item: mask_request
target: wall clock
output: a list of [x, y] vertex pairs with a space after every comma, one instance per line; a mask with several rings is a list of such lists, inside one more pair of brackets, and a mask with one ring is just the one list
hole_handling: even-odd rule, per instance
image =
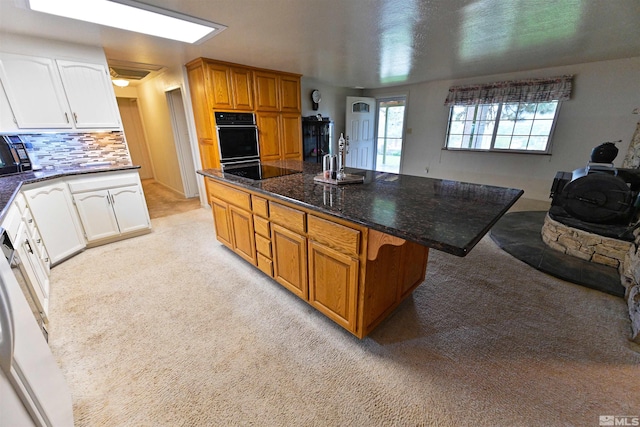
[[312, 106], [313, 110], [318, 110], [318, 105], [321, 101], [321, 96], [320, 91], [316, 89], [311, 92], [311, 94]]

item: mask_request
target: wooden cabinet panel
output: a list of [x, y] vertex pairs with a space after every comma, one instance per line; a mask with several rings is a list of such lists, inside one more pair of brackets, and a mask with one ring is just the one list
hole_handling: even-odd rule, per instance
[[306, 238], [300, 235], [274, 224], [272, 228], [273, 257], [274, 269], [274, 278], [281, 284], [300, 298], [307, 300], [308, 296], [307, 269], [307, 253]]
[[281, 108], [281, 112], [301, 113], [300, 81], [300, 78], [296, 76], [281, 75], [280, 80]]
[[280, 136], [279, 113], [257, 113], [256, 118], [258, 128], [259, 136], [260, 158], [262, 161], [277, 160], [281, 158], [280, 143]]
[[233, 241], [233, 248], [235, 252], [246, 260], [256, 266], [256, 253], [254, 235], [253, 220], [251, 214], [235, 207], [231, 205], [228, 209]]
[[257, 252], [264, 255], [269, 258], [273, 257], [272, 256], [271, 247], [271, 242], [269, 239], [262, 236], [256, 233], [255, 238], [256, 248]]
[[208, 86], [207, 91], [211, 95], [209, 98], [210, 108], [229, 109], [233, 109], [232, 92], [230, 81], [230, 71], [228, 66], [210, 63], [207, 63]]
[[273, 277], [273, 261], [269, 258], [266, 257], [260, 253], [258, 253], [257, 256], [257, 267], [266, 274], [271, 277]]
[[267, 238], [270, 238], [270, 226], [269, 221], [263, 218], [254, 215], [254, 229], [256, 233]]
[[268, 201], [265, 199], [254, 195], [253, 197], [252, 195], [252, 200], [253, 212], [265, 218], [269, 217], [268, 216]]
[[328, 317], [350, 331], [355, 332], [356, 326], [356, 317], [359, 261], [315, 242], [309, 240], [309, 303]]
[[331, 248], [352, 256], [357, 257], [360, 251], [360, 231], [308, 214], [308, 233], [309, 239], [314, 240]]
[[301, 119], [299, 114], [281, 114], [281, 147], [282, 157], [285, 159], [295, 159], [302, 160], [302, 138]]
[[[213, 137], [213, 116], [210, 110], [209, 103], [207, 99], [207, 93], [205, 79], [204, 68], [200, 62], [198, 64], [187, 68], [187, 72], [191, 97], [197, 136], [199, 140], [206, 139], [211, 140]], [[203, 157], [203, 168], [205, 162]]]
[[211, 203], [217, 240], [219, 241], [231, 249], [233, 249], [233, 245], [230, 226], [227, 215], [227, 210], [228, 204], [225, 202], [215, 198], [211, 198]]
[[232, 68], [230, 69], [233, 94], [233, 105], [235, 110], [240, 110], [253, 111], [253, 74], [251, 70], [242, 68]]
[[279, 224], [289, 229], [302, 234], [306, 232], [306, 216], [305, 212], [285, 206], [271, 201], [270, 206], [270, 220], [275, 223]]
[[237, 206], [247, 211], [251, 211], [251, 195], [243, 191], [220, 183], [213, 180], [209, 180], [209, 192], [215, 197]]
[[256, 95], [256, 109], [263, 111], [279, 111], [280, 107], [279, 103], [278, 84], [278, 74], [259, 71], [255, 71], [254, 74], [255, 89]]

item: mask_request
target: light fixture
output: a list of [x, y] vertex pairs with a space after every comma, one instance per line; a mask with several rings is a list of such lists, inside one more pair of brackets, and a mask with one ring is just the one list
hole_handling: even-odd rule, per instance
[[224, 30], [226, 26], [157, 7], [131, 0], [29, 0], [29, 6], [32, 10], [117, 28], [189, 43], [200, 43], [210, 38]]
[[113, 79], [112, 82], [115, 85], [119, 87], [126, 87], [129, 85], [129, 81], [124, 79]]

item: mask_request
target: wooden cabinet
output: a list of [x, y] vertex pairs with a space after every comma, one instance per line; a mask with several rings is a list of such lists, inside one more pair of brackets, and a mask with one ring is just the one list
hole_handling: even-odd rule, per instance
[[339, 325], [360, 338], [368, 334], [424, 281], [429, 248], [374, 230], [270, 196], [236, 184], [229, 184], [207, 177], [217, 239]]
[[302, 159], [300, 75], [261, 69], [203, 58], [199, 58], [186, 64], [201, 159], [204, 170], [221, 166], [214, 117], [214, 111], [253, 111], [256, 115], [256, 122], [259, 132], [261, 160]]
[[143, 233], [149, 232], [151, 227], [147, 208], [138, 174], [134, 171], [116, 174], [73, 179], [68, 182], [74, 203], [78, 212], [87, 242], [94, 245]]
[[45, 185], [28, 185], [23, 192], [47, 251], [52, 265], [57, 263], [83, 250], [86, 245], [81, 226], [68, 189], [66, 184], [62, 179]]
[[260, 159], [263, 161], [287, 159], [302, 159], [301, 126], [301, 120], [299, 115], [295, 114], [286, 114], [271, 112], [257, 112], [256, 117], [259, 132], [260, 154]]
[[103, 64], [98, 64], [4, 53], [0, 53], [0, 77], [18, 127], [22, 129], [88, 129], [117, 128], [121, 127], [117, 105], [107, 69]]

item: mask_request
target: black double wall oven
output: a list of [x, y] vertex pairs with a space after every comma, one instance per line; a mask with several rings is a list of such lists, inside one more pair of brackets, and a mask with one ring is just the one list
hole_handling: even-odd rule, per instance
[[215, 112], [215, 117], [220, 158], [220, 161], [223, 167], [234, 164], [258, 161], [260, 156], [259, 148], [258, 131], [254, 113], [232, 112]]

